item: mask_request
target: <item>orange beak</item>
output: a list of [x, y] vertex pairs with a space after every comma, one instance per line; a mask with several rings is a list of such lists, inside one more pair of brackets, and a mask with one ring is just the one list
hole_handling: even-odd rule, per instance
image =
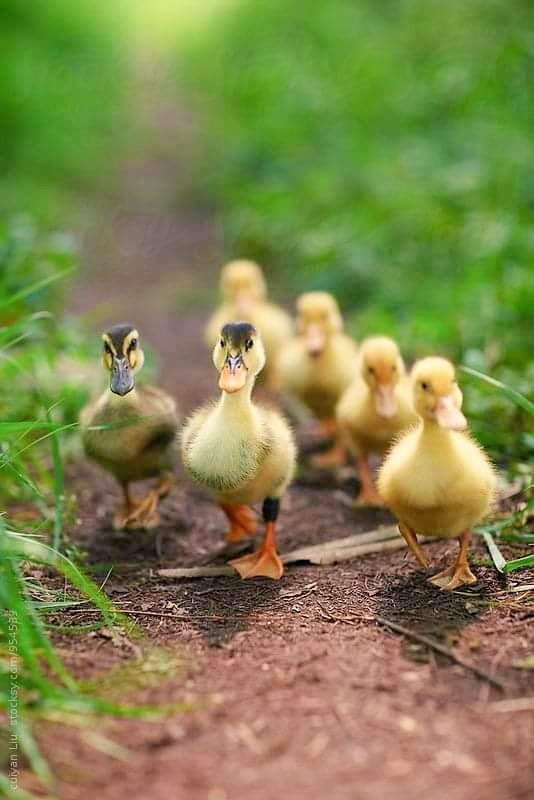
[[393, 386], [388, 383], [386, 384], [378, 384], [375, 393], [375, 407], [378, 415], [385, 418], [390, 418], [395, 414], [397, 407], [393, 392]]
[[253, 304], [251, 295], [246, 291], [239, 291], [235, 299], [235, 303], [238, 314], [244, 318], [247, 316], [251, 309]]
[[228, 355], [221, 371], [218, 385], [220, 389], [228, 393], [234, 393], [240, 391], [245, 385], [247, 377], [247, 371], [240, 353], [236, 356]]
[[317, 324], [309, 324], [306, 329], [306, 343], [308, 352], [310, 356], [315, 357], [319, 356], [324, 349], [326, 341], [325, 333], [322, 327]]
[[455, 404], [452, 395], [439, 397], [436, 407], [435, 413], [436, 419], [439, 425], [444, 428], [457, 431], [464, 431], [467, 427], [467, 422], [465, 416]]

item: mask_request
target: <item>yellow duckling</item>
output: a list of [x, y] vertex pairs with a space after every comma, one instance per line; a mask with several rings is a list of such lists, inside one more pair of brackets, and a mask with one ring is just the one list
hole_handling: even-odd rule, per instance
[[[337, 302], [330, 293], [315, 291], [303, 294], [297, 300], [297, 335], [284, 348], [279, 359], [279, 365], [282, 387], [305, 405], [320, 422], [325, 435], [337, 437], [336, 406], [342, 394], [352, 382], [357, 363], [357, 347], [354, 341], [343, 333], [343, 322]], [[316, 464], [325, 466], [343, 462], [344, 451], [338, 440], [332, 451], [314, 460]]]
[[255, 379], [265, 364], [265, 353], [261, 339], [255, 327], [246, 321], [224, 324], [213, 352], [213, 362], [220, 375], [219, 386], [222, 392], [219, 402], [209, 404], [194, 413], [188, 421], [182, 435], [182, 456], [185, 467], [194, 479], [208, 490], [225, 513], [230, 523], [227, 541], [236, 542], [256, 531], [255, 519], [249, 505], [263, 501], [263, 516], [266, 526], [263, 544], [257, 552], [229, 562], [243, 578], [262, 576], [278, 579], [283, 575], [283, 567], [276, 549], [275, 528], [279, 510], [279, 500], [293, 477], [296, 460], [296, 448], [290, 428], [278, 412], [253, 404], [251, 395]]
[[415, 422], [417, 417], [413, 409], [410, 385], [406, 375], [404, 363], [396, 342], [387, 337], [378, 336], [365, 339], [360, 346], [358, 359], [359, 363], [358, 374], [341, 398], [337, 407], [337, 420], [344, 439], [357, 458], [361, 488], [357, 503], [378, 504], [382, 502], [375, 489], [369, 464], [369, 454], [374, 453], [382, 455], [387, 451], [396, 436]]
[[464, 584], [474, 584], [477, 579], [468, 566], [467, 553], [472, 527], [488, 513], [495, 489], [495, 474], [491, 463], [480, 446], [465, 433], [467, 422], [461, 410], [462, 394], [456, 382], [454, 366], [444, 358], [430, 357], [417, 362], [412, 371], [411, 378], [415, 410], [421, 418], [419, 424], [405, 435], [393, 446], [380, 470], [377, 483], [379, 494], [399, 519], [399, 530], [421, 565], [426, 567], [428, 562], [417, 541], [418, 534], [444, 538], [458, 538], [460, 543], [458, 557], [452, 566], [430, 578], [431, 582], [445, 590], [452, 590]]
[[[83, 444], [86, 454], [115, 476], [124, 491], [125, 508], [115, 514], [114, 528], [153, 528], [159, 523], [158, 501], [168, 494], [172, 486], [171, 475], [177, 452], [176, 441], [178, 422], [175, 402], [169, 395], [156, 387], [145, 385], [136, 386], [134, 377], [144, 365], [144, 355], [139, 343], [139, 332], [131, 325], [121, 324], [112, 327], [102, 335], [104, 345], [103, 362], [110, 375], [110, 388], [82, 409], [80, 417]], [[160, 478], [157, 487], [151, 490], [141, 502], [136, 502], [130, 492], [130, 483], [152, 477]]]
[[222, 304], [214, 313], [206, 326], [205, 337], [209, 348], [219, 336], [221, 328], [230, 319], [247, 319], [260, 331], [266, 355], [266, 363], [261, 378], [269, 388], [276, 391], [280, 387], [276, 367], [278, 355], [282, 347], [292, 335], [292, 323], [289, 314], [280, 307], [267, 300], [267, 288], [263, 271], [257, 263], [247, 260], [235, 260], [226, 264], [221, 271], [220, 286]]

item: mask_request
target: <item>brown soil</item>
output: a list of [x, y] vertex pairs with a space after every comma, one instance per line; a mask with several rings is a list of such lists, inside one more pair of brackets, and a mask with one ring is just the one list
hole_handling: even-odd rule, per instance
[[[58, 795], [63, 800], [266, 800], [284, 795], [292, 800], [373, 800], [434, 798], [438, 800], [503, 800], [525, 798], [534, 790], [533, 703], [530, 711], [505, 711], [497, 704], [505, 698], [534, 696], [534, 672], [513, 665], [534, 651], [533, 606], [510, 587], [530, 580], [525, 574], [500, 582], [490, 566], [475, 566], [480, 581], [474, 589], [447, 595], [429, 586], [407, 551], [360, 559], [330, 567], [290, 567], [281, 582], [221, 578], [182, 582], [158, 579], [153, 568], [222, 560], [224, 518], [207, 497], [180, 474], [175, 492], [163, 503], [163, 525], [157, 532], [118, 534], [109, 529], [112, 510], [120, 495], [115, 485], [95, 467], [85, 464], [72, 468], [71, 489], [78, 497], [81, 523], [71, 537], [86, 550], [96, 576], [113, 567], [104, 589], [144, 632], [145, 642], [107, 630], [56, 639], [62, 656], [76, 675], [94, 681], [123, 702], [187, 705], [150, 721], [99, 719], [96, 732], [64, 725], [42, 724], [41, 743], [59, 778]], [[148, 116], [159, 152], [127, 167], [118, 208], [107, 208], [86, 242], [86, 268], [72, 294], [72, 312], [91, 313], [96, 331], [111, 321], [132, 320], [159, 357], [160, 383], [175, 394], [185, 414], [216, 391], [216, 377], [201, 337], [221, 255], [214, 218], [204, 210], [175, 204], [188, 178], [192, 127], [185, 117], [166, 108]], [[339, 501], [339, 489], [321, 480], [292, 487], [283, 511], [279, 536], [281, 550], [367, 530], [388, 519], [386, 511], [354, 510]], [[506, 683], [504, 692], [426, 647], [380, 626], [377, 615], [444, 642], [460, 656]], [[438, 543], [427, 546], [435, 569], [448, 563], [456, 545]], [[76, 610], [68, 616], [72, 625], [95, 621], [95, 612]], [[482, 545], [474, 546], [475, 561], [487, 558]]]

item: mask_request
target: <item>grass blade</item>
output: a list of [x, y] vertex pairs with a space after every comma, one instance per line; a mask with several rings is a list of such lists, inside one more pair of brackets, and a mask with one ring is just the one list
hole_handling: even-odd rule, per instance
[[464, 372], [485, 382], [494, 387], [514, 403], [525, 410], [532, 415], [534, 415], [534, 403], [515, 389], [477, 370], [461, 365], [460, 369]]
[[516, 570], [525, 569], [530, 567], [534, 567], [534, 555], [529, 555], [523, 557], [506, 562], [502, 571], [506, 574]]
[[30, 286], [20, 290], [0, 300], [0, 309], [4, 309], [31, 295], [54, 282], [63, 278], [74, 271], [74, 267], [72, 267], [48, 276]]
[[[51, 452], [53, 464], [53, 486], [55, 505], [54, 525], [52, 536], [52, 545], [55, 550], [61, 551], [62, 542], [64, 515], [65, 491], [63, 462], [61, 454], [59, 435], [57, 430], [52, 433], [50, 440]], [[47, 422], [52, 423], [50, 409], [46, 409]]]
[[495, 567], [501, 574], [505, 572], [506, 562], [501, 552], [490, 533], [483, 532], [481, 537], [483, 537]]

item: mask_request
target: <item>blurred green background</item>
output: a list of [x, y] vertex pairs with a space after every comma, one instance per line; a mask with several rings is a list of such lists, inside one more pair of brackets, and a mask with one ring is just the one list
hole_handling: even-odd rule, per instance
[[335, 0], [290, 4], [281, 0], [239, 2], [189, 47], [185, 67], [203, 114], [205, 144], [202, 188], [222, 207], [228, 253], [252, 253], [285, 277], [294, 291], [316, 287], [335, 291], [347, 311], [358, 311], [353, 327], [356, 336], [374, 327], [398, 335], [413, 354], [438, 346], [457, 356], [468, 348], [483, 348], [492, 361], [524, 362], [534, 292], [532, 215], [534, 208], [534, 183], [531, 167], [534, 157], [534, 8], [528, 2], [436, 0]]
[[[136, 118], [136, 81], [156, 62], [173, 101], [195, 119], [194, 151], [176, 155], [194, 164], [194, 189], [176, 196], [176, 213], [188, 205], [220, 220], [227, 257], [251, 257], [263, 263], [278, 298], [289, 302], [298, 292], [319, 287], [336, 293], [355, 338], [382, 331], [398, 338], [408, 359], [436, 351], [500, 378], [528, 396], [534, 383], [531, 349], [534, 296], [534, 180], [531, 166], [534, 161], [534, 7], [529, 2], [405, 0], [310, 0], [301, 6], [279, 0], [115, 1], [4, 0], [0, 22], [0, 325], [18, 327], [3, 334], [13, 353], [28, 363], [32, 346], [38, 347], [35, 363], [53, 365], [64, 351], [83, 359], [83, 339], [76, 321], [61, 329], [29, 316], [46, 310], [61, 316], [64, 281], [46, 281], [78, 261], [75, 234], [87, 229], [87, 219], [112, 203], [127, 158], [143, 158], [149, 143]], [[477, 434], [500, 461], [526, 460], [533, 442], [524, 413], [495, 391], [464, 375], [467, 410]], [[13, 419], [21, 408], [38, 413], [26, 397], [22, 405], [11, 390], [14, 368], [0, 360], [0, 418]], [[61, 419], [74, 419], [78, 407], [70, 398]]]
[[[356, 338], [379, 331], [397, 337], [409, 358], [439, 351], [476, 368], [494, 373], [528, 394], [534, 382], [531, 354], [534, 299], [534, 177], [534, 5], [503, 0], [383, 0], [309, 0], [304, 4], [289, 4], [283, 0], [237, 1], [179, 50], [178, 63], [201, 119], [202, 148], [199, 160], [199, 192], [211, 198], [221, 213], [227, 253], [252, 256], [268, 266], [291, 294], [316, 287], [336, 293]], [[510, 412], [506, 403], [468, 381], [467, 405], [480, 437], [495, 450], [526, 453], [532, 445], [521, 412]]]

